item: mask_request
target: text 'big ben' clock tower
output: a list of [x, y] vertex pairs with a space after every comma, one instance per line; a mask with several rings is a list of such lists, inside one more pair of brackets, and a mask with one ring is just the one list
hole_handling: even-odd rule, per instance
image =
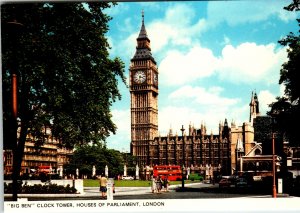
[[158, 130], [158, 71], [155, 59], [152, 57], [150, 45], [150, 39], [148, 38], [144, 23], [144, 14], [142, 11], [142, 25], [137, 41], [137, 45], [135, 54], [131, 61], [129, 70], [130, 72], [130, 81], [131, 113], [131, 152], [137, 159], [137, 163], [140, 165], [149, 165], [150, 160], [149, 157], [149, 143], [157, 136]]

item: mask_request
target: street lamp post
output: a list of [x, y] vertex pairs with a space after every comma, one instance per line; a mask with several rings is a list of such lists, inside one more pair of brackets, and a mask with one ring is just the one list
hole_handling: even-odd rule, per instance
[[275, 158], [275, 145], [274, 134], [274, 130], [272, 133], [272, 156], [273, 160], [272, 158], [273, 172], [273, 195], [272, 193], [273, 198], [276, 198], [277, 197], [276, 186], [276, 179], [275, 175], [276, 171]]
[[272, 119], [272, 168], [273, 166], [272, 170], [273, 182], [272, 193], [272, 197], [275, 198], [277, 197], [276, 186], [276, 169], [275, 152], [275, 124], [276, 120], [275, 119], [276, 113], [273, 111], [271, 115]]
[[11, 95], [12, 101], [12, 106], [11, 110], [12, 114], [14, 134], [13, 149], [13, 187], [12, 191], [13, 191], [12, 195], [14, 201], [17, 201], [18, 197], [17, 192], [18, 188], [18, 181], [20, 174], [20, 165], [22, 161], [22, 159], [18, 154], [19, 149], [18, 142], [17, 129], [18, 131], [18, 123], [17, 119], [18, 115], [18, 84], [17, 80], [18, 66], [17, 62], [18, 58], [17, 54], [19, 50], [17, 49], [18, 47], [20, 36], [22, 32], [24, 25], [15, 20], [13, 20], [6, 23], [5, 29], [8, 30], [9, 35], [11, 38], [11, 44], [12, 54], [10, 63], [11, 69], [11, 85], [12, 97]]
[[182, 138], [183, 142], [182, 149], [182, 156], [183, 154], [182, 158], [183, 162], [182, 163], [182, 188], [184, 188], [184, 176], [185, 160], [185, 151], [184, 153], [185, 147], [184, 134], [185, 128], [184, 130], [183, 124], [181, 129], [180, 129], [182, 132]]

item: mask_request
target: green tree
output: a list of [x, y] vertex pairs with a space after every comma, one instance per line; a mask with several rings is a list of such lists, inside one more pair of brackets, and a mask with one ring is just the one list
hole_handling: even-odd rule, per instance
[[96, 168], [97, 176], [105, 172], [105, 166], [107, 165], [109, 169], [109, 177], [115, 177], [118, 175], [123, 173], [123, 168], [125, 160], [124, 160], [122, 155], [119, 151], [111, 149], [107, 149], [107, 148], [100, 145], [94, 144], [96, 145], [86, 145], [78, 146], [74, 152], [73, 156], [70, 163], [65, 166], [67, 173], [71, 174], [75, 174], [76, 169], [78, 168], [81, 175], [87, 175], [89, 179], [92, 175], [92, 170], [94, 165]]
[[[277, 130], [284, 134], [284, 135], [289, 141], [291, 145], [300, 145], [299, 141], [297, 123], [300, 116], [300, 109], [299, 104], [300, 92], [299, 88], [300, 76], [299, 72], [300, 62], [300, 36], [290, 32], [287, 36], [279, 41], [280, 45], [287, 46], [288, 61], [283, 64], [280, 71], [280, 75], [279, 84], [283, 84], [285, 87], [285, 97], [278, 97], [276, 102], [272, 103], [270, 112], [267, 113], [274, 117], [276, 121]], [[300, 0], [294, 0], [291, 4], [284, 8], [285, 9], [291, 11], [299, 11], [300, 7]], [[300, 27], [300, 19], [297, 19], [298, 24]]]
[[127, 174], [131, 176], [135, 176], [136, 165], [137, 161], [136, 156], [134, 156], [130, 153], [124, 152], [126, 153], [122, 153], [122, 156], [124, 160], [124, 164], [126, 164], [127, 168]]
[[[112, 19], [102, 11], [113, 5], [107, 2], [87, 3], [45, 3], [3, 4], [1, 8], [2, 62], [4, 147], [10, 147], [14, 150], [13, 181], [15, 186], [19, 177], [25, 141], [28, 134], [33, 136], [37, 145], [43, 144], [46, 140], [43, 127], [51, 128], [53, 136], [58, 140], [62, 146], [72, 147], [76, 144], [95, 143], [103, 143], [108, 136], [116, 131], [116, 127], [111, 118], [110, 108], [113, 102], [121, 98], [118, 88], [118, 80], [121, 79], [125, 84], [124, 64], [119, 58], [111, 59], [108, 52], [109, 46], [105, 34], [109, 29], [107, 23]], [[16, 119], [12, 114], [11, 87], [11, 80], [12, 74], [16, 74], [18, 78], [18, 111]], [[17, 200], [17, 193], [14, 189], [13, 198]], [[19, 133], [16, 143], [16, 128]]]

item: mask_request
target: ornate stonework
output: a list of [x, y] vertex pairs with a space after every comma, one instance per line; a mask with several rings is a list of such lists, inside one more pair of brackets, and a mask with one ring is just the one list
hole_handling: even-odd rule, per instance
[[151, 53], [150, 43], [150, 39], [148, 38], [144, 23], [144, 13], [142, 16], [142, 25], [137, 41], [136, 53], [132, 59], [129, 70], [130, 72], [130, 89], [131, 107], [130, 105], [131, 113], [131, 153], [138, 158], [137, 159], [139, 165], [148, 165], [150, 161], [149, 156], [149, 143], [157, 136], [158, 130], [158, 71], [156, 63]]

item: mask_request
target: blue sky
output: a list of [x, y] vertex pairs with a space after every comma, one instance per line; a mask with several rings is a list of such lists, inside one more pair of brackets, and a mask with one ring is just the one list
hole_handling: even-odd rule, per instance
[[[284, 88], [278, 84], [280, 67], [288, 59], [285, 47], [280, 46], [277, 41], [285, 36], [290, 32], [298, 32], [296, 18], [300, 16], [295, 13], [283, 10], [283, 7], [289, 4], [291, 0], [251, 1], [196, 1], [154, 2], [119, 2], [118, 5], [105, 11], [114, 18], [109, 23], [110, 30], [107, 35], [111, 48], [110, 53], [112, 57], [120, 57], [125, 63], [126, 77], [129, 75], [129, 63], [135, 52], [136, 41], [141, 25], [141, 11], [144, 10], [146, 30], [151, 41], [152, 54], [157, 62], [159, 73], [159, 98], [158, 102], [159, 114], [159, 132], [163, 137], [171, 127], [174, 133], [181, 134], [180, 129], [182, 124], [187, 128], [190, 123], [198, 129], [202, 122], [206, 124], [208, 132], [218, 133], [218, 124], [227, 118], [229, 122], [233, 121], [238, 125], [249, 121], [249, 105], [252, 91], [256, 90], [260, 104], [260, 108], [263, 116], [268, 109], [268, 104], [274, 101], [277, 96], [283, 95]], [[124, 151], [129, 151], [130, 145], [130, 102], [129, 89], [121, 81], [119, 86], [123, 99], [114, 103], [112, 109], [113, 120], [118, 128], [116, 134], [109, 137], [107, 141], [107, 147]]]

